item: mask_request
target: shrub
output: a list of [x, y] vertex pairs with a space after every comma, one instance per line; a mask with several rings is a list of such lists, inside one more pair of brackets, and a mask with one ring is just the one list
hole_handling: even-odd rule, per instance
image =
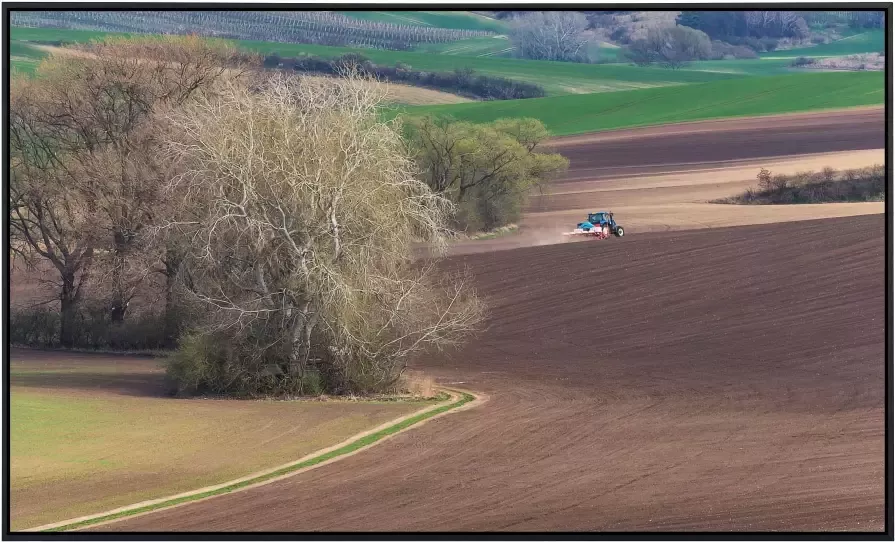
[[715, 201], [715, 203], [770, 204], [844, 202], [883, 201], [885, 196], [885, 169], [881, 164], [870, 167], [840, 171], [827, 167], [819, 172], [801, 172], [791, 175], [771, 175], [769, 171], [762, 169], [759, 175], [759, 190], [749, 189], [740, 195]]
[[[122, 322], [113, 322], [107, 305], [96, 302], [83, 303], [73, 318], [73, 331], [74, 343], [68, 346], [76, 348], [103, 350], [156, 350], [168, 348], [172, 346], [165, 335], [164, 316], [155, 312], [135, 312], [128, 315]], [[10, 334], [9, 343], [29, 346], [48, 347], [60, 347], [59, 326], [60, 315], [57, 309], [44, 306], [37, 307], [13, 308], [10, 312], [9, 328]]]
[[629, 41], [629, 37], [628, 30], [624, 27], [619, 27], [614, 30], [610, 35], [610, 39], [615, 42], [626, 43]]
[[264, 334], [262, 330], [255, 330], [247, 341], [236, 342], [226, 333], [208, 333], [190, 332], [183, 336], [178, 347], [165, 361], [166, 373], [171, 393], [180, 396], [188, 396], [201, 394], [246, 397], [269, 395], [320, 395], [326, 387], [321, 372], [315, 368], [306, 368], [300, 375], [289, 375], [282, 371], [278, 362], [284, 361], [287, 354], [284, 348], [274, 345], [266, 348], [253, 342]]
[[762, 190], [768, 190], [771, 185], [771, 174], [769, 170], [762, 168], [757, 176], [759, 188]]
[[60, 317], [59, 312], [44, 306], [28, 308], [10, 308], [8, 327], [9, 335], [8, 340], [10, 344], [36, 346], [53, 346], [59, 344], [59, 321]]
[[721, 41], [715, 40], [711, 42], [711, 58], [716, 60], [719, 59], [753, 59], [758, 58], [757, 53], [750, 48], [742, 45], [732, 45]]
[[374, 77], [379, 80], [402, 83], [449, 92], [472, 98], [490, 100], [537, 98], [546, 96], [544, 89], [538, 85], [504, 78], [479, 74], [470, 68], [458, 69], [451, 72], [436, 72], [414, 71], [409, 65], [399, 62], [393, 67], [376, 65], [362, 55], [355, 53], [349, 53], [330, 60], [312, 55], [302, 55], [298, 57], [280, 60], [280, 67], [306, 73], [318, 73], [324, 75], [338, 75], [347, 69], [356, 68], [360, 73]]
[[800, 56], [793, 60], [791, 64], [794, 67], [800, 67], [815, 64], [816, 60], [813, 58]]

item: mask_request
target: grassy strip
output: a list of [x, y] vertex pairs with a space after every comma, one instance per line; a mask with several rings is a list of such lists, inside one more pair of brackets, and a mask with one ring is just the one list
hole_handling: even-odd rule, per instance
[[396, 433], [429, 418], [459, 407], [473, 401], [475, 397], [467, 393], [460, 393], [461, 398], [457, 401], [417, 415], [372, 434], [366, 436], [341, 448], [326, 453], [303, 462], [280, 469], [257, 477], [205, 492], [173, 499], [167, 501], [86, 520], [45, 530], [41, 532], [59, 532], [81, 528], [122, 518], [228, 493], [282, 476], [298, 470], [319, 464], [368, 446], [388, 436]]
[[596, 94], [560, 96], [533, 99], [478, 102], [439, 106], [425, 106], [398, 108], [386, 113], [390, 118], [402, 113], [410, 116], [429, 114], [448, 116], [458, 120], [480, 123], [492, 122], [501, 118], [533, 118], [541, 120], [554, 135], [568, 135], [613, 129], [732, 117], [757, 116], [806, 111], [883, 104], [885, 79], [882, 72], [838, 72], [834, 73], [807, 73], [717, 81], [709, 83]]

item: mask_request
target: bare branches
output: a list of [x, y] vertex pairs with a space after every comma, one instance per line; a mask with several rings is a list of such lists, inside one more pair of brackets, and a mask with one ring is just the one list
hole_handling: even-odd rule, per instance
[[233, 340], [268, 344], [267, 360], [276, 360], [287, 384], [312, 370], [311, 359], [327, 366], [333, 385], [361, 390], [373, 384], [356, 381], [358, 367], [385, 383], [407, 357], [429, 346], [450, 344], [471, 329], [479, 311], [469, 288], [458, 285], [452, 303], [423, 303], [421, 295], [437, 300], [440, 285], [428, 275], [414, 274], [411, 249], [415, 241], [445, 246], [445, 223], [452, 210], [451, 203], [414, 176], [414, 166], [395, 127], [378, 121], [378, 107], [385, 94], [351, 70], [341, 78], [324, 81], [277, 75], [254, 90], [230, 84], [218, 95], [199, 98], [191, 105], [168, 115], [174, 129], [168, 148], [184, 170], [170, 182], [169, 193], [178, 206], [177, 228], [193, 239], [185, 260], [193, 280], [191, 294], [214, 310], [207, 324], [210, 334], [226, 329]]
[[510, 37], [517, 54], [523, 58], [542, 60], [586, 62], [588, 58], [587, 46], [589, 41], [584, 32], [589, 25], [586, 16], [580, 12], [564, 11], [548, 11], [546, 12], [528, 12], [513, 19], [513, 27]]
[[[112, 321], [121, 321], [137, 289], [159, 258], [147, 249], [144, 232], [161, 211], [161, 187], [173, 171], [158, 150], [165, 128], [163, 112], [181, 106], [198, 93], [211, 92], [220, 80], [239, 78], [254, 61], [225, 44], [188, 37], [162, 37], [142, 39], [113, 39], [78, 47], [80, 54], [53, 54], [39, 65], [35, 78], [16, 78], [11, 86], [10, 140], [11, 144], [10, 218], [17, 255], [47, 259], [59, 273], [58, 289], [63, 310], [75, 310], [89, 268], [101, 271], [94, 276], [105, 278]], [[71, 340], [63, 331], [63, 342]]]

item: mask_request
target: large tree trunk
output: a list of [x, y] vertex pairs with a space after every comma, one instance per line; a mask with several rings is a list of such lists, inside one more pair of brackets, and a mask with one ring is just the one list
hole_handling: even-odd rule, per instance
[[62, 274], [62, 288], [60, 294], [60, 342], [63, 347], [70, 348], [75, 345], [75, 320], [78, 302], [77, 290], [75, 286], [75, 273], [72, 271], [67, 271]]
[[164, 328], [164, 335], [165, 345], [169, 347], [175, 346], [180, 329], [180, 320], [177, 311], [177, 303], [175, 295], [175, 289], [178, 277], [183, 260], [182, 255], [174, 248], [169, 245], [166, 249], [165, 257], [163, 261], [164, 266], [165, 284]]
[[112, 323], [121, 323], [124, 319], [128, 304], [128, 296], [125, 273], [127, 246], [128, 241], [124, 233], [116, 231], [114, 235], [115, 246], [111, 273], [112, 277], [112, 295], [110, 303], [110, 318]]
[[314, 311], [310, 302], [305, 302], [298, 311], [298, 315], [295, 319], [292, 325], [292, 345], [287, 373], [296, 376], [301, 376], [307, 368], [311, 352], [311, 337], [317, 322], [318, 318], [316, 311]]

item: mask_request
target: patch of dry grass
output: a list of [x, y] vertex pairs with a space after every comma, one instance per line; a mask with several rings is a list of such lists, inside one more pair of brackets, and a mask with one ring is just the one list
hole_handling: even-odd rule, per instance
[[[449, 104], [472, 102], [473, 100], [457, 95], [441, 91], [401, 84], [371, 81], [366, 84], [378, 86], [386, 91], [385, 101], [397, 104], [410, 105], [426, 105]], [[323, 76], [301, 74], [302, 78], [323, 83], [332, 78]]]
[[156, 359], [132, 356], [109, 356], [12, 349], [11, 355], [10, 500], [11, 526], [14, 531], [218, 483], [287, 462], [346, 439], [358, 433], [423, 407], [418, 401], [247, 401], [167, 398], [161, 395], [164, 375]]

